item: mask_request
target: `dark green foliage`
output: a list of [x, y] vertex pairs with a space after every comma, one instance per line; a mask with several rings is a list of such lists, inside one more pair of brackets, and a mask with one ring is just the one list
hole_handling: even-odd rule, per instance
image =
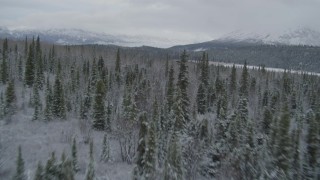
[[90, 115], [91, 103], [91, 97], [90, 84], [88, 84], [87, 91], [86, 91], [84, 99], [81, 106], [80, 114], [80, 118], [83, 119], [88, 119]]
[[5, 115], [13, 115], [15, 111], [16, 105], [16, 99], [15, 90], [14, 81], [10, 81], [7, 87], [5, 94]]
[[269, 135], [272, 121], [273, 119], [271, 111], [267, 108], [266, 108], [264, 112], [263, 119], [262, 129], [265, 134]]
[[174, 94], [175, 90], [174, 85], [174, 69], [172, 64], [169, 71], [169, 75], [168, 82], [166, 95], [167, 101], [167, 105], [169, 112], [172, 109], [174, 101]]
[[146, 166], [146, 162], [144, 158], [145, 156], [146, 151], [147, 135], [148, 127], [147, 118], [147, 114], [145, 113], [143, 113], [139, 118], [140, 123], [139, 138], [137, 151], [136, 160], [135, 159], [136, 163], [133, 172], [133, 178], [134, 180], [138, 180], [145, 175], [143, 171], [145, 166]]
[[145, 179], [149, 179], [151, 180], [157, 178], [155, 177], [156, 171], [156, 144], [157, 146], [156, 137], [157, 139], [156, 130], [156, 125], [158, 118], [158, 110], [157, 101], [155, 101], [154, 104], [153, 117], [151, 121], [149, 123], [148, 135], [147, 146], [145, 154], [145, 163], [144, 169]]
[[46, 102], [44, 115], [44, 119], [47, 121], [48, 121], [52, 120], [53, 114], [53, 105], [54, 99], [52, 89], [49, 83], [49, 79], [47, 80], [46, 95], [45, 102]]
[[118, 83], [119, 84], [121, 80], [121, 66], [120, 53], [120, 49], [118, 49], [117, 52], [116, 56], [115, 71], [116, 80]]
[[44, 178], [44, 169], [41, 163], [42, 162], [38, 162], [37, 168], [35, 173], [34, 180], [43, 180]]
[[304, 178], [308, 178], [313, 179], [315, 178], [315, 173], [317, 161], [319, 144], [318, 135], [319, 137], [319, 125], [315, 118], [313, 111], [309, 111], [307, 115], [306, 119], [309, 125], [306, 143], [307, 143], [307, 146], [305, 155], [304, 171]]
[[46, 164], [45, 171], [45, 175], [44, 175], [46, 180], [54, 180], [58, 177], [59, 173], [59, 169], [56, 161], [55, 152], [52, 152], [51, 154], [51, 158], [49, 159], [48, 160]]
[[109, 140], [107, 134], [105, 134], [103, 140], [102, 149], [101, 156], [100, 160], [104, 162], [108, 162], [111, 159], [110, 154], [110, 145]]
[[42, 52], [40, 43], [40, 39], [38, 35], [36, 42], [35, 49], [35, 68], [36, 66], [35, 82], [38, 87], [38, 88], [42, 89], [44, 82], [45, 78], [44, 77], [44, 69], [43, 65]]
[[7, 38], [6, 38], [3, 43], [2, 54], [2, 63], [0, 67], [1, 67], [0, 72], [1, 72], [0, 77], [1, 77], [1, 81], [3, 84], [7, 84], [6, 83], [9, 79], [9, 75], [8, 58], [8, 52], [9, 54], [8, 47], [8, 42]]
[[181, 102], [179, 105], [182, 111], [182, 115], [185, 121], [188, 122], [189, 122], [190, 119], [189, 114], [189, 106], [190, 102], [188, 94], [188, 87], [189, 83], [188, 78], [188, 73], [187, 58], [188, 56], [185, 50], [184, 50], [180, 57], [179, 66], [179, 71], [177, 84], [177, 88], [179, 88], [181, 94], [179, 97]]
[[34, 112], [32, 121], [33, 120], [38, 120], [40, 118], [40, 114], [42, 105], [41, 106], [41, 101], [38, 88], [37, 86], [34, 86], [34, 91], [33, 100]]
[[170, 141], [169, 150], [168, 148], [168, 153], [165, 164], [164, 173], [164, 179], [169, 180], [177, 180], [184, 179], [183, 163], [180, 144], [178, 137], [175, 135], [174, 134]]
[[90, 161], [88, 165], [88, 167], [86, 173], [85, 179], [88, 180], [94, 180], [95, 178], [94, 162], [93, 153], [93, 141], [91, 141], [90, 144], [89, 153]]
[[206, 106], [207, 104], [206, 100], [207, 100], [205, 85], [202, 83], [200, 83], [197, 94], [197, 105], [198, 113], [200, 114], [204, 114], [206, 112], [207, 108]]
[[53, 98], [54, 96], [53, 100], [52, 113], [55, 118], [61, 119], [65, 119], [66, 117], [66, 113], [65, 100], [64, 96], [63, 85], [60, 79], [59, 75], [58, 75], [55, 80], [54, 89]]
[[104, 84], [102, 80], [99, 80], [96, 86], [95, 96], [95, 100], [93, 108], [93, 119], [94, 117], [93, 127], [98, 130], [104, 130], [105, 128], [105, 114], [106, 114], [105, 110], [105, 106], [104, 101], [105, 93]]
[[77, 149], [77, 145], [76, 145], [77, 143], [75, 138], [74, 137], [71, 151], [72, 157], [72, 167], [74, 172], [77, 173], [80, 169], [78, 163]]
[[13, 180], [27, 180], [27, 178], [25, 172], [25, 165], [24, 161], [22, 157], [21, 146], [19, 146], [18, 149], [18, 156], [16, 162], [16, 170], [15, 174], [13, 178]]
[[240, 91], [240, 96], [248, 97], [248, 93], [249, 81], [249, 74], [247, 66], [247, 65], [246, 61], [245, 63], [242, 70], [241, 81], [240, 88], [239, 93]]
[[285, 105], [279, 122], [279, 126], [277, 136], [278, 141], [277, 142], [276, 160], [276, 164], [286, 175], [288, 172], [288, 170], [291, 157], [291, 152], [292, 152], [291, 148], [289, 132], [290, 120], [290, 115], [288, 111], [288, 107], [289, 106]]
[[236, 69], [235, 64], [233, 64], [230, 78], [230, 94], [232, 94], [236, 91], [237, 85], [237, 80]]
[[61, 161], [59, 165], [58, 166], [58, 179], [69, 180], [74, 180], [74, 173], [72, 165], [72, 161], [70, 161], [70, 160], [66, 158], [65, 153], [63, 152], [61, 157]]
[[35, 79], [35, 45], [34, 38], [32, 42], [29, 46], [29, 50], [28, 53], [29, 53], [26, 61], [25, 70], [25, 84], [29, 87], [33, 86]]

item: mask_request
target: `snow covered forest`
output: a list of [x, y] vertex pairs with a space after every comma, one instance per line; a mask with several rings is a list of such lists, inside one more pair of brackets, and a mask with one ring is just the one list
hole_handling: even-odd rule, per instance
[[41, 42], [39, 38], [27, 38], [23, 41], [1, 40], [0, 83], [0, 179], [29, 180], [68, 180], [79, 179], [120, 180], [131, 179], [135, 180], [228, 179], [320, 179], [320, 77], [306, 73], [299, 74], [288, 71], [280, 72], [269, 71], [264, 67], [249, 69], [245, 61], [243, 67], [226, 67], [209, 63], [209, 59], [214, 59], [214, 53], [204, 52], [198, 57], [199, 61], [189, 61], [191, 52], [148, 48], [131, 48], [101, 45], [55, 45]]

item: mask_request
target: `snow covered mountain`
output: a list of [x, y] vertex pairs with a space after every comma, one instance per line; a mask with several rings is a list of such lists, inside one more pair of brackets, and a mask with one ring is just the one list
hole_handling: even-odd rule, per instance
[[252, 32], [238, 31], [234, 31], [214, 40], [205, 42], [185, 45], [180, 45], [172, 47], [172, 49], [176, 49], [180, 50], [184, 49], [192, 51], [205, 51], [211, 49], [221, 49], [233, 47], [250, 46], [261, 45], [265, 44], [274, 45], [301, 45], [316, 46], [320, 46], [320, 32], [311, 29], [305, 28], [299, 28], [294, 30], [287, 30], [282, 32], [264, 33]]
[[65, 45], [71, 45], [92, 44], [115, 45], [132, 47], [141, 46], [165, 47], [169, 47], [175, 44], [179, 44], [178, 40], [171, 40], [157, 37], [139, 36], [115, 35], [108, 34], [104, 33], [99, 33], [87, 31], [79, 29], [49, 29], [45, 30], [25, 29], [9, 29], [5, 27], [0, 27], [0, 38], [6, 38], [19, 40], [23, 40], [26, 36], [30, 37], [39, 35], [42, 41], [58, 44]]
[[275, 44], [296, 45], [301, 45], [320, 46], [320, 32], [307, 28], [300, 28], [292, 30], [287, 30], [283, 32], [279, 33], [261, 33], [251, 32], [235, 31], [227, 34], [218, 39], [217, 40], [217, 41], [228, 42], [237, 42], [235, 43], [244, 42], [248, 43], [265, 44]]

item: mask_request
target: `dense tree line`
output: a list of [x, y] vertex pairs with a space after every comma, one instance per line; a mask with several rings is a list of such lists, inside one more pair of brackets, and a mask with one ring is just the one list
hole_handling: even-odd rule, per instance
[[[89, 132], [95, 131], [104, 132], [100, 161], [107, 162], [111, 159], [109, 137], [113, 138], [119, 143], [121, 160], [126, 163], [133, 164], [132, 179], [195, 179], [199, 178], [234, 179], [315, 179], [320, 178], [320, 150], [319, 146], [320, 100], [320, 78], [314, 75], [273, 72], [266, 71], [262, 68], [249, 70], [246, 61], [243, 68], [217, 66], [209, 65], [209, 61], [213, 56], [204, 51], [197, 63], [190, 62], [189, 52], [182, 50], [178, 61], [169, 58], [177, 53], [159, 52], [152, 54], [132, 48], [122, 48], [111, 46], [55, 46], [40, 43], [40, 37], [35, 40], [26, 38], [25, 42], [3, 41], [2, 49], [0, 107], [3, 110], [0, 117], [8, 123], [13, 123], [11, 117], [17, 114], [17, 95], [24, 91], [21, 107], [35, 110], [30, 122], [42, 121], [48, 123], [52, 121], [68, 121], [70, 117], [77, 118], [83, 138], [88, 145], [89, 153], [89, 162], [86, 169], [85, 179], [95, 179], [94, 139]], [[73, 179], [79, 171], [76, 139], [72, 139], [71, 158], [63, 153], [57, 162], [54, 151], [44, 168], [41, 163], [35, 168], [34, 179]], [[25, 179], [25, 163], [22, 156], [23, 147], [19, 147], [14, 179]]]

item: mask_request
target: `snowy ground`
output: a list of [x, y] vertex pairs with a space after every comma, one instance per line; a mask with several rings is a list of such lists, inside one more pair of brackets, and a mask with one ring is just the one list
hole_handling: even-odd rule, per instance
[[[30, 112], [19, 111], [18, 114], [14, 115], [11, 122], [7, 125], [4, 121], [0, 121], [0, 142], [5, 148], [3, 152], [6, 175], [5, 179], [10, 179], [15, 171], [15, 163], [17, 156], [17, 148], [21, 144], [23, 157], [25, 161], [25, 169], [29, 179], [33, 179], [34, 172], [37, 166], [38, 161], [41, 161], [44, 166], [45, 166], [47, 160], [50, 156], [51, 152], [55, 151], [57, 160], [60, 160], [60, 156], [64, 150], [68, 157], [71, 157], [71, 152], [72, 138], [76, 137], [77, 141], [78, 157], [79, 164], [81, 171], [76, 175], [76, 179], [83, 180], [89, 160], [89, 145], [83, 142], [81, 133], [79, 129], [79, 124], [77, 119], [72, 119], [65, 121], [55, 121], [48, 123], [31, 121], [32, 117]], [[112, 161], [107, 163], [100, 162], [100, 157], [102, 148], [103, 132], [93, 132], [92, 136], [94, 141], [94, 148], [95, 170], [96, 174], [99, 179], [103, 179], [122, 180], [131, 179], [132, 166], [122, 162], [121, 160], [117, 141], [113, 140], [110, 140]]]

